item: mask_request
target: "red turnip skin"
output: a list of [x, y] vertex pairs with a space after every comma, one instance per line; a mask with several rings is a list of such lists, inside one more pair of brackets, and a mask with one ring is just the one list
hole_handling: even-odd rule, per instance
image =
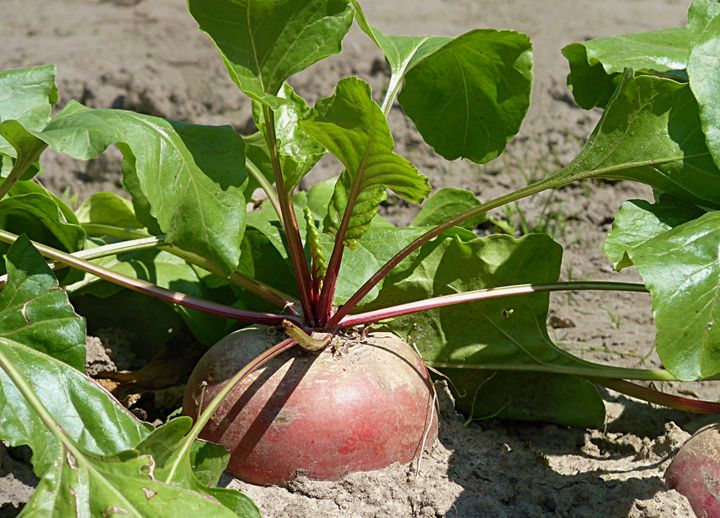
[[666, 480], [669, 486], [684, 495], [689, 501], [697, 516], [703, 518], [720, 518], [720, 425], [714, 424], [701, 429], [683, 445], [676, 455], [665, 473]]
[[[437, 436], [437, 417], [428, 373], [422, 361], [406, 343], [390, 333], [373, 333], [364, 339], [341, 341], [335, 338], [334, 347], [319, 353], [310, 353], [296, 347], [272, 360], [240, 382], [218, 408], [201, 434], [202, 438], [222, 445], [232, 453], [228, 471], [242, 480], [261, 485], [285, 485], [300, 475], [319, 480], [337, 480], [352, 472], [380, 469], [396, 462], [409, 463], [420, 454], [424, 445], [432, 445]], [[241, 367], [285, 336], [266, 328], [248, 328], [228, 335], [206, 353], [191, 375], [183, 402], [183, 413], [195, 418], [200, 410]]]

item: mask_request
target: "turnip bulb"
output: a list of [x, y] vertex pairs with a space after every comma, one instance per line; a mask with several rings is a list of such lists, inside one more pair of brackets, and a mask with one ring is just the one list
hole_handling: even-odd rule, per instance
[[[380, 469], [397, 462], [407, 463], [418, 457], [424, 446], [432, 445], [437, 436], [437, 413], [434, 406], [433, 388], [423, 362], [409, 345], [391, 333], [378, 332], [363, 336], [335, 338], [331, 346], [319, 353], [311, 353], [297, 347], [280, 355], [243, 379], [220, 405], [201, 434], [202, 438], [223, 445], [232, 455], [227, 471], [248, 483], [284, 485], [299, 476], [322, 480], [337, 480], [352, 472]], [[283, 335], [272, 328], [254, 327], [234, 332], [213, 346], [198, 363], [190, 378], [183, 402], [184, 413], [194, 418], [235, 373], [264, 350], [283, 339]]]

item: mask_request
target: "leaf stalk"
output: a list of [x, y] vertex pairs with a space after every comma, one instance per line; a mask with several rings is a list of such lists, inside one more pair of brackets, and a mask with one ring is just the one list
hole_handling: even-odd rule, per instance
[[287, 191], [284, 181], [277, 146], [274, 113], [267, 105], [263, 105], [263, 113], [265, 121], [265, 136], [275, 177], [275, 182], [278, 192], [280, 209], [282, 214], [281, 218], [288, 244], [288, 251], [294, 271], [302, 308], [306, 321], [313, 323], [316, 319], [311, 301], [315, 298], [313, 293], [309, 267], [305, 256], [296, 216], [292, 204], [292, 193]]
[[559, 291], [600, 290], [635, 292], [648, 292], [647, 288], [643, 284], [635, 283], [600, 281], [569, 281], [549, 284], [526, 284], [480, 289], [466, 292], [440, 296], [347, 316], [338, 323], [338, 328], [345, 328], [372, 323], [405, 315], [458, 304], [518, 295]]

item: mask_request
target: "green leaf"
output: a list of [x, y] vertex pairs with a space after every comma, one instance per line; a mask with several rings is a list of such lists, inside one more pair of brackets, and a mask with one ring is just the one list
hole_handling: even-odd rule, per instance
[[[162, 287], [179, 291], [202, 298], [216, 300], [219, 293], [208, 294], [200, 279], [204, 275], [201, 270], [169, 252], [154, 250], [143, 250], [100, 259], [95, 262], [120, 273], [151, 282]], [[206, 313], [186, 308], [182, 306], [172, 305], [173, 310], [180, 314], [183, 320], [195, 337], [202, 343], [209, 346], [216, 342], [230, 331], [229, 321]], [[71, 286], [75, 296], [91, 295], [106, 298], [123, 289], [113, 284], [102, 281], [88, 274], [84, 280]], [[112, 306], [107, 304], [107, 311]]]
[[314, 183], [308, 192], [307, 205], [311, 212], [317, 219], [322, 220], [326, 217], [331, 200], [334, 192], [337, 179], [333, 178], [325, 181]]
[[7, 196], [0, 200], [0, 227], [15, 233], [26, 233], [34, 240], [62, 248], [70, 252], [78, 251], [84, 247], [86, 234], [73, 213], [61, 200], [47, 191], [42, 187], [30, 181], [17, 182]]
[[112, 457], [101, 457], [76, 449], [72, 452], [65, 450], [42, 480], [24, 508], [24, 513], [34, 516], [117, 516], [124, 515], [136, 517], [155, 516], [172, 516], [192, 518], [202, 516], [235, 517], [239, 516], [215, 500], [195, 491], [158, 482], [154, 478], [154, 460], [149, 456], [138, 456], [132, 451]]
[[242, 138], [230, 127], [197, 126], [119, 110], [92, 110], [72, 102], [50, 124], [42, 135], [44, 140], [56, 150], [80, 159], [89, 159], [100, 155], [110, 144], [117, 144], [125, 156], [124, 181], [133, 198], [138, 218], [151, 229], [153, 223], [142, 219], [142, 214], [149, 212], [165, 234], [167, 242], [215, 261], [229, 272], [238, 264], [240, 245], [245, 224], [245, 202], [242, 194], [247, 181]]
[[[427, 200], [422, 207], [411, 223], [411, 226], [435, 226], [443, 223], [453, 217], [482, 205], [482, 202], [470, 191], [465, 189], [451, 188], [444, 187], [440, 189]], [[486, 215], [482, 215], [462, 223], [462, 226], [470, 229], [474, 228], [486, 219]]]
[[527, 111], [530, 101], [532, 58], [530, 41], [526, 35], [517, 32], [483, 29], [472, 31], [456, 38], [420, 61], [405, 76], [405, 84], [399, 96], [399, 101], [407, 115], [412, 119], [426, 142], [448, 160], [464, 157], [481, 164], [498, 156], [504, 149], [510, 138], [516, 134]]
[[67, 295], [59, 286], [57, 281], [42, 257], [32, 246], [26, 236], [21, 236], [11, 248], [5, 258], [8, 279], [0, 295], [0, 336], [20, 342], [36, 350], [49, 355], [81, 371], [85, 370], [85, 323], [83, 318], [76, 314], [69, 302]]
[[188, 9], [202, 30], [210, 36], [222, 56], [231, 78], [244, 93], [255, 100], [269, 105], [276, 109], [283, 103], [275, 96], [284, 82], [291, 76], [323, 58], [340, 52], [342, 39], [352, 23], [353, 13], [346, 0], [296, 0], [274, 1], [242, 0], [188, 0]]
[[327, 214], [323, 223], [323, 231], [335, 235], [341, 227], [342, 219], [349, 203], [352, 207], [352, 214], [350, 218], [345, 236], [345, 243], [354, 250], [358, 245], [358, 240], [367, 232], [378, 212], [380, 204], [387, 200], [387, 193], [384, 185], [375, 185], [360, 191], [353, 201], [348, 199], [352, 194], [352, 175], [346, 170], [340, 176], [335, 183], [333, 194], [327, 209]]
[[628, 251], [641, 245], [656, 236], [681, 224], [692, 220], [702, 215], [704, 211], [694, 206], [664, 195], [657, 204], [652, 204], [643, 200], [630, 200], [622, 204], [613, 224], [604, 246], [605, 253], [618, 271], [633, 264], [627, 254]]
[[[396, 95], [402, 84], [406, 73], [415, 65], [450, 41], [453, 38], [436, 36], [404, 36], [386, 35], [376, 27], [369, 24], [359, 3], [355, 0], [351, 0], [357, 23], [383, 53], [391, 71], [391, 77], [387, 89], [390, 96]], [[384, 105], [385, 113], [389, 111], [391, 105]]]
[[[249, 171], [254, 168], [256, 173], [264, 177], [271, 186], [274, 182], [274, 174], [271, 161], [264, 136], [259, 131], [251, 135], [242, 137], [245, 144], [246, 163]], [[248, 185], [245, 191], [245, 198], [249, 200], [256, 189], [261, 187], [254, 175], [249, 175]]]
[[552, 182], [594, 177], [637, 181], [696, 205], [706, 207], [720, 207], [720, 172], [716, 167], [708, 150], [701, 131], [697, 104], [688, 85], [664, 78], [649, 76], [634, 77], [627, 70], [616, 92], [587, 143], [573, 161], [559, 173], [547, 179]]
[[[545, 376], [541, 391], [547, 398], [539, 404], [536, 397], [518, 389], [497, 396], [478, 406], [476, 398], [483, 398], [478, 388], [487, 375], [495, 370], [543, 371], [550, 368], [581, 367], [592, 369], [593, 365], [576, 358], [557, 347], [549, 337], [546, 326], [549, 298], [548, 294], [535, 294], [486, 300], [435, 309], [398, 318], [388, 324], [391, 330], [418, 348], [424, 359], [450, 376], [460, 395], [456, 403], [463, 411], [478, 417], [502, 410], [497, 402], [512, 397], [512, 403], [499, 415], [530, 420], [549, 420], [563, 424], [594, 426], [602, 424], [604, 416], [599, 396], [587, 386], [581, 390], [584, 404], [578, 406], [562, 387], [579, 386], [583, 383]], [[386, 279], [379, 297], [371, 304], [372, 308], [385, 307], [426, 298], [485, 288], [526, 283], [542, 284], [556, 282], [560, 269], [562, 248], [545, 234], [531, 234], [517, 240], [508, 236], [496, 235], [464, 242], [454, 237], [426, 245], [408, 266], [398, 269]], [[498, 385], [506, 386], [507, 375], [498, 375]]]
[[629, 250], [628, 256], [638, 269], [653, 297], [653, 307], [657, 330], [656, 348], [665, 368], [681, 380], [694, 380], [717, 375], [720, 371], [720, 285], [720, 212], [714, 211], [662, 233]]
[[[345, 303], [377, 270], [405, 246], [427, 231], [427, 228], [414, 228], [410, 227], [400, 228], [389, 226], [378, 226], [371, 229], [359, 239], [355, 248], [345, 248], [336, 287], [333, 303], [337, 305]], [[331, 236], [327, 234], [321, 234], [321, 240], [326, 255], [330, 255], [334, 242]], [[372, 289], [365, 298], [366, 302], [378, 296], [380, 284]], [[399, 267], [407, 264], [407, 258]]]
[[[182, 464], [182, 468], [174, 478], [173, 484], [205, 494], [216, 499], [227, 508], [235, 512], [237, 516], [261, 518], [259, 512], [251, 500], [237, 490], [225, 489], [207, 486], [214, 486], [227, 465], [229, 454], [221, 447], [197, 439], [189, 455]], [[192, 419], [186, 416], [173, 419], [158, 427], [138, 445], [137, 450], [142, 454], [152, 454], [155, 464], [155, 472], [157, 480], [164, 480], [167, 473], [166, 467], [181, 446], [184, 438], [192, 426]]]
[[35, 131], [40, 131], [48, 124], [53, 106], [57, 100], [57, 90], [55, 84], [55, 65], [44, 65], [39, 66], [5, 70], [0, 70], [0, 123], [11, 120], [16, 121], [28, 130]]
[[359, 3], [355, 0], [351, 0], [352, 5], [355, 12], [355, 18], [359, 26], [371, 39], [383, 53], [391, 69], [391, 75], [395, 77], [398, 82], [402, 80], [406, 72], [423, 59], [434, 52], [452, 39], [448, 37], [432, 36], [397, 36], [384, 34], [376, 27], [369, 24]]
[[304, 218], [306, 223], [307, 233], [307, 243], [312, 261], [312, 266], [313, 278], [320, 279], [324, 279], [327, 271], [327, 263], [323, 252], [321, 240], [321, 235], [316, 225], [310, 208], [306, 206], [304, 210]]
[[444, 373], [461, 384], [464, 396], [456, 399], [456, 405], [471, 420], [482, 420], [491, 418], [524, 421], [534, 421], [555, 423], [570, 426], [599, 428], [604, 424], [605, 416], [604, 404], [595, 386], [590, 381], [572, 376], [556, 374], [494, 371], [489, 373], [480, 371], [456, 369], [441, 369]]
[[570, 72], [567, 80], [576, 102], [583, 108], [604, 107], [610, 99], [625, 68], [630, 68], [640, 73], [661, 72], [682, 80], [686, 79], [685, 69], [687, 65], [689, 46], [689, 33], [685, 27], [595, 39], [579, 43], [573, 43], [563, 48], [562, 52], [569, 62]]
[[81, 223], [90, 223], [98, 225], [105, 225], [122, 228], [136, 229], [144, 227], [137, 219], [133, 210], [132, 205], [129, 201], [113, 193], [107, 192], [98, 192], [85, 199], [76, 212], [76, 216]]
[[[33, 389], [49, 412], [67, 435], [86, 451], [102, 455], [112, 455], [132, 448], [148, 434], [148, 429], [106, 392], [82, 373], [62, 362], [16, 341], [0, 337], [0, 351]], [[0, 420], [3, 424], [0, 435], [12, 445], [29, 445], [33, 452], [33, 464], [35, 473], [42, 477], [61, 455], [62, 445], [39, 417], [4, 371], [0, 371]]]
[[[275, 132], [279, 157], [286, 188], [289, 192], [299, 184], [300, 180], [309, 172], [325, 153], [325, 149], [307, 135], [299, 126], [299, 121], [309, 113], [310, 109], [302, 98], [296, 94], [290, 85], [284, 83], [279, 93], [279, 97], [286, 100], [275, 112]], [[265, 122], [262, 112], [262, 108], [257, 102], [253, 104], [253, 116], [258, 128], [265, 133]]]
[[319, 101], [301, 125], [309, 135], [319, 142], [342, 162], [347, 171], [336, 184], [330, 211], [325, 221], [324, 232], [338, 232], [337, 217], [332, 217], [333, 212], [337, 215], [345, 212], [345, 207], [349, 206], [353, 218], [346, 234], [346, 243], [353, 247], [368, 225], [368, 215], [374, 216], [378, 205], [384, 198], [384, 189], [389, 188], [405, 199], [413, 203], [420, 203], [430, 191], [428, 180], [422, 175], [404, 158], [393, 152], [394, 143], [384, 115], [372, 98], [369, 85], [358, 78], [346, 78], [339, 82], [333, 96]]
[[34, 166], [46, 145], [34, 135], [45, 127], [51, 115], [52, 108], [57, 100], [57, 90], [55, 84], [55, 69], [54, 64], [7, 70], [0, 70], [0, 156], [5, 155], [14, 158], [14, 170], [20, 175], [20, 179], [28, 179], [36, 173], [38, 168]]
[[696, 1], [690, 10], [689, 17], [689, 24], [692, 33], [688, 69], [689, 80], [690, 86], [699, 104], [700, 118], [708, 147], [713, 156], [716, 165], [720, 168], [720, 102], [717, 95], [720, 90], [720, 8], [718, 2]]

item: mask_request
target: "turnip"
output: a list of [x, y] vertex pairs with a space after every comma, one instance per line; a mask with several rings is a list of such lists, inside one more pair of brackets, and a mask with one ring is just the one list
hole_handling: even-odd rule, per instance
[[[432, 445], [437, 434], [437, 416], [433, 403], [433, 393], [425, 365], [409, 345], [390, 333], [375, 333], [353, 338], [337, 337], [329, 348], [317, 353], [296, 348], [271, 360], [238, 383], [215, 411], [200, 437], [223, 445], [232, 455], [228, 470], [237, 477], [256, 484], [285, 484], [300, 475], [315, 479], [336, 480], [351, 472], [379, 469], [396, 462], [408, 463], [420, 454], [424, 445]], [[184, 413], [194, 418], [237, 371], [277, 341], [276, 334], [267, 328], [247, 328], [231, 334], [208, 351], [198, 364], [190, 378], [183, 405]]]
[[667, 484], [682, 494], [687, 498], [698, 517], [707, 518], [715, 518], [720, 517], [720, 424], [712, 424], [700, 429], [684, 444], [675, 456], [665, 474]]

